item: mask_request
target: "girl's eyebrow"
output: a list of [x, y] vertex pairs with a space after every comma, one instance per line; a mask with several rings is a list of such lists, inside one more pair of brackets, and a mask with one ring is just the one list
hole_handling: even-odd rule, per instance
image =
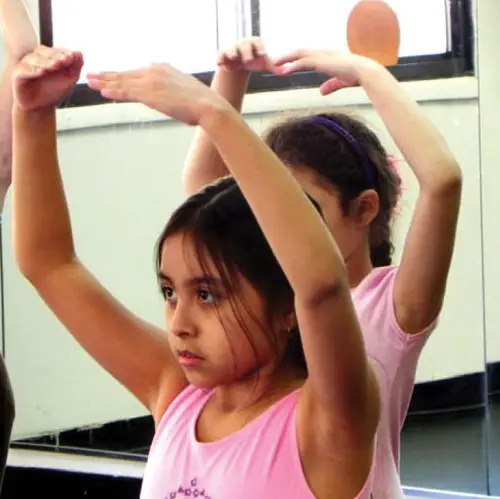
[[[196, 276], [189, 279], [185, 283], [187, 286], [204, 285], [211, 287], [217, 287], [221, 286], [221, 280], [213, 276], [205, 275], [200, 276]], [[157, 276], [159, 280], [166, 282], [173, 283], [173, 279], [161, 271], [159, 271]]]

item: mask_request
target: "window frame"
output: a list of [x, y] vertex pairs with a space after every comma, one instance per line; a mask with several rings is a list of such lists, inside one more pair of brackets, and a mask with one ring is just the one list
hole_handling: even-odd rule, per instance
[[[407, 57], [402, 57], [397, 65], [389, 68], [390, 72], [400, 81], [439, 79], [475, 75], [475, 47], [473, 5], [475, 0], [446, 0], [449, 15], [449, 22], [447, 28], [451, 50], [444, 54]], [[286, 77], [263, 73], [253, 73], [250, 81], [248, 93], [254, 93], [310, 87], [317, 87], [329, 79], [325, 75], [311, 71], [297, 73]], [[77, 85], [71, 95], [62, 103], [60, 107], [78, 107], [108, 103], [108, 101], [82, 83]], [[53, 46], [53, 25], [51, 0], [39, 0], [39, 8], [41, 41], [44, 45]], [[259, 37], [260, 31], [259, 0], [240, 0], [242, 7], [242, 12], [248, 13], [248, 8], [252, 9], [250, 20], [245, 14], [240, 31]], [[201, 82], [209, 85], [213, 76], [213, 71], [194, 74]]]
[[[63, 108], [76, 107], [81, 107], [95, 105], [106, 104], [110, 102], [109, 100], [104, 98], [98, 93], [89, 88], [86, 83], [78, 83], [68, 97], [64, 101], [60, 103], [59, 107]], [[51, 47], [53, 46], [53, 29], [52, 4], [52, 0], [39, 0], [40, 40], [42, 44]], [[207, 85], [210, 85], [214, 72], [210, 71], [193, 74], [194, 76]]]
[[[450, 78], [464, 76], [471, 76], [475, 74], [475, 66], [474, 62], [475, 46], [473, 6], [473, 0], [446, 0], [447, 8], [449, 13], [447, 29], [447, 34], [451, 48], [449, 52], [442, 54], [405, 57], [400, 58], [397, 65], [388, 68], [391, 73], [400, 81], [424, 80]], [[278, 76], [271, 74], [252, 74], [248, 92], [256, 92], [291, 89], [297, 87], [317, 87], [329, 79], [329, 77], [313, 71], [296, 73], [286, 77]], [[260, 0], [250, 0], [252, 8], [252, 36], [260, 36], [260, 21], [259, 10]]]

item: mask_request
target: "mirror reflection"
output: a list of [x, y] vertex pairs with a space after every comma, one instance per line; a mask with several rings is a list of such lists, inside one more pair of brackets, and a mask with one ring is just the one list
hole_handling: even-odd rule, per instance
[[478, 34], [478, 55], [480, 102], [482, 200], [484, 267], [485, 326], [485, 341], [487, 352], [488, 392], [489, 412], [487, 432], [489, 475], [489, 489], [491, 494], [500, 495], [499, 414], [499, 373], [500, 346], [498, 330], [500, 319], [498, 311], [498, 290], [495, 284], [500, 269], [497, 256], [500, 243], [495, 213], [498, 212], [498, 200], [499, 178], [495, 165], [498, 147], [493, 138], [497, 129], [496, 117], [500, 104], [497, 95], [498, 68], [491, 64], [499, 41], [498, 34], [491, 20], [497, 18], [500, 13], [500, 4], [490, 1], [480, 1], [477, 6]]

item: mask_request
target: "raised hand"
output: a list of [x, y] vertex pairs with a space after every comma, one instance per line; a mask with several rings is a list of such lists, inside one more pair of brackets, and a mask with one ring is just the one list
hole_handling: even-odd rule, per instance
[[276, 73], [282, 75], [288, 75], [295, 72], [311, 70], [323, 73], [333, 77], [320, 87], [321, 94], [326, 95], [342, 88], [355, 86], [359, 84], [360, 70], [364, 67], [371, 65], [379, 65], [379, 64], [367, 58], [349, 53], [307, 50], [298, 50], [281, 57], [275, 61], [276, 67]]
[[38, 46], [33, 52], [26, 55], [16, 67], [13, 74], [13, 83], [14, 105], [24, 111], [33, 111], [53, 107], [68, 95], [78, 81], [83, 64], [83, 55], [79, 52], [74, 52], [42, 46]]
[[166, 115], [189, 125], [198, 125], [205, 111], [210, 110], [218, 106], [230, 106], [225, 100], [195, 78], [180, 71], [167, 64], [155, 64], [148, 68], [123, 72], [108, 72], [88, 75], [88, 83], [91, 88], [100, 92], [103, 97], [114, 100], [139, 102]]
[[268, 55], [263, 42], [261, 38], [257, 37], [253, 37], [239, 42], [229, 49], [220, 52], [217, 61], [218, 66], [229, 71], [265, 72], [264, 71], [274, 72], [275, 67]]

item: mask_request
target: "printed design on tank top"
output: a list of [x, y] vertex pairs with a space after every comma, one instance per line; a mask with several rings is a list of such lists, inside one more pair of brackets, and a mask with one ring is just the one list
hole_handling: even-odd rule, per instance
[[[163, 499], [181, 499], [186, 497], [195, 498], [207, 499], [211, 499], [211, 496], [208, 495], [205, 489], [198, 488], [198, 480], [195, 478], [190, 481], [190, 486], [186, 487], [179, 486], [179, 488], [175, 491], [172, 492]], [[370, 499], [374, 499], [373, 494], [370, 494]]]
[[204, 488], [198, 487], [198, 480], [199, 479], [195, 478], [190, 481], [190, 485], [186, 487], [180, 486], [174, 491], [168, 495], [163, 499], [182, 499], [187, 497], [192, 498], [211, 499], [207, 492]]

